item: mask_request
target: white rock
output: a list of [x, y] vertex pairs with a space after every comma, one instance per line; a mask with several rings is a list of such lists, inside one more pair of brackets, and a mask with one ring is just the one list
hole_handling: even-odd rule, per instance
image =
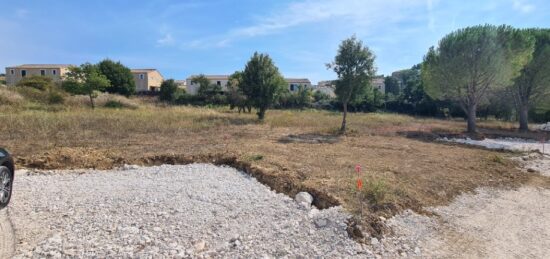
[[379, 244], [379, 240], [378, 239], [373, 237], [372, 239], [371, 237], [371, 244], [375, 246]]
[[322, 228], [327, 226], [329, 222], [328, 221], [326, 218], [318, 218], [314, 220], [314, 224], [319, 228]]
[[313, 199], [312, 195], [306, 192], [299, 192], [295, 197], [296, 202], [302, 205], [306, 205], [308, 207], [312, 205]]
[[201, 252], [205, 250], [206, 246], [206, 241], [202, 240], [199, 241], [194, 244], [194, 249], [196, 253]]

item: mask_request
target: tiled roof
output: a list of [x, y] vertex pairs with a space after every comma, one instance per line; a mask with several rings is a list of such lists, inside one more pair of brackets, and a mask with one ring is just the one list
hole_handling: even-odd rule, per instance
[[74, 66], [75, 65], [67, 64], [23, 64], [23, 65], [8, 67], [11, 68], [64, 68], [72, 66]]
[[286, 81], [290, 83], [306, 83], [311, 84], [310, 80], [305, 78], [285, 78], [285, 82]]
[[144, 73], [156, 71], [156, 69], [131, 69], [131, 72], [134, 73]]

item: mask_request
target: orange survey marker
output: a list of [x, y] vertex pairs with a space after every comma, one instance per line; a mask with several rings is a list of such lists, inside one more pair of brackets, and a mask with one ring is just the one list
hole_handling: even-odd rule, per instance
[[360, 190], [361, 190], [363, 186], [363, 182], [362, 179], [357, 179], [357, 189]]
[[361, 169], [361, 164], [360, 166], [359, 164], [355, 166], [355, 171], [358, 173], [360, 173]]

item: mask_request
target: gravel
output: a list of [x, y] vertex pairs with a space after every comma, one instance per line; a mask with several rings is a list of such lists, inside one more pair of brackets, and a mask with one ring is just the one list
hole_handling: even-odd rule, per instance
[[230, 258], [309, 258], [313, 257], [330, 258], [359, 258], [372, 257], [368, 248], [350, 239], [346, 232], [346, 221], [349, 217], [339, 206], [324, 210], [305, 208], [286, 195], [276, 193], [252, 178], [232, 168], [201, 164], [192, 164], [183, 166], [134, 167], [128, 166], [118, 171], [54, 171], [43, 174], [17, 172], [17, 181], [8, 214], [14, 226], [17, 242], [14, 258], [65, 257], [80, 257], [199, 258], [217, 257]]
[[[550, 252], [550, 220], [550, 190], [532, 187], [523, 187], [516, 190], [508, 190], [484, 188], [477, 189], [475, 193], [461, 195], [451, 205], [427, 209], [439, 216], [429, 217], [408, 211], [390, 219], [388, 223], [396, 234], [382, 241], [385, 246], [407, 252], [411, 255], [411, 247], [415, 247], [413, 253], [422, 257], [435, 258], [546, 258]], [[391, 257], [392, 251], [386, 251], [381, 253]]]
[[439, 139], [441, 141], [452, 142], [473, 145], [485, 147], [491, 149], [500, 149], [507, 150], [524, 152], [535, 151], [543, 152], [546, 154], [550, 154], [550, 141], [543, 142], [518, 138], [504, 138], [494, 139], [486, 138], [482, 140], [475, 140], [468, 138], [463, 139], [461, 138], [448, 138], [444, 137]]

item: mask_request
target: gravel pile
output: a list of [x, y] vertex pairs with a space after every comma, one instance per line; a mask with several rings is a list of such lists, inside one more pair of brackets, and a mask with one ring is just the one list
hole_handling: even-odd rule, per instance
[[120, 171], [93, 171], [51, 172], [47, 174], [31, 174], [18, 172], [12, 203], [9, 209], [9, 214], [15, 230], [17, 242], [14, 258], [47, 257], [129, 257], [152, 258], [166, 257], [177, 258], [203, 258], [214, 257], [239, 258], [308, 257], [338, 258], [371, 257], [370, 250], [347, 237], [345, 222], [349, 216], [338, 207], [320, 211], [303, 203], [299, 204], [287, 196], [275, 193], [262, 184], [232, 168], [201, 164], [183, 166], [163, 166], [143, 168], [127, 167]]

